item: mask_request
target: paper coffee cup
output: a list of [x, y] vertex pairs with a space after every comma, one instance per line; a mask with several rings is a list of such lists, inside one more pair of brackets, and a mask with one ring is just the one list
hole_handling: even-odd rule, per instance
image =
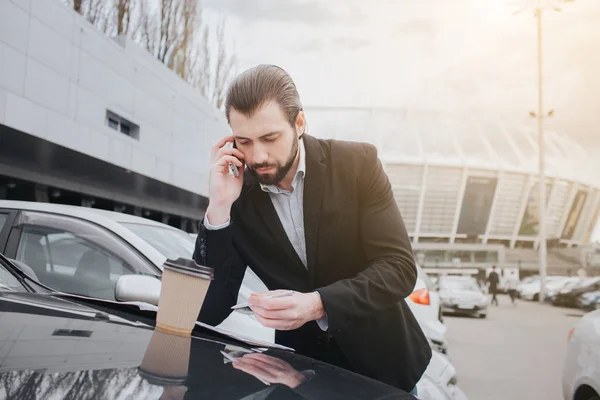
[[164, 386], [171, 386], [184, 385], [187, 378], [190, 354], [191, 336], [186, 337], [168, 334], [155, 329], [139, 369], [139, 374], [152, 384]]
[[190, 335], [194, 327], [210, 284], [214, 276], [212, 268], [200, 266], [192, 260], [180, 259], [174, 261], [168, 260], [163, 266], [161, 293], [159, 299], [156, 328], [168, 333], [178, 335]]

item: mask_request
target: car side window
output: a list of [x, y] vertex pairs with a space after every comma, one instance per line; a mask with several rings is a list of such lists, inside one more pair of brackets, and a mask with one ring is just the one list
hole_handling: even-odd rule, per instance
[[116, 283], [120, 276], [130, 274], [155, 274], [152, 268], [125, 244], [103, 228], [81, 220], [49, 214], [28, 212], [22, 214], [19, 224], [21, 234], [17, 249], [16, 260], [27, 264], [35, 273], [39, 281], [56, 290], [79, 295], [115, 301], [114, 295]]

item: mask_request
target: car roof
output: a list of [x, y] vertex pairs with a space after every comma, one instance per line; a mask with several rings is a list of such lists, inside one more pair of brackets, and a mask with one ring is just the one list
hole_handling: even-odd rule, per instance
[[111, 231], [129, 243], [144, 255], [156, 266], [161, 268], [166, 259], [164, 255], [122, 224], [127, 222], [176, 229], [167, 225], [139, 217], [109, 211], [69, 205], [35, 202], [4, 200], [0, 200], [0, 209], [7, 209], [33, 211], [48, 213], [78, 218], [101, 226]]
[[[234, 368], [226, 359], [223, 353], [236, 357], [252, 353], [284, 362], [296, 371], [319, 377], [310, 383], [322, 397], [338, 399], [379, 398], [414, 399], [411, 395], [369, 378], [287, 351], [272, 349], [266, 351], [218, 336], [199, 326], [190, 337], [169, 335], [156, 330], [153, 326], [139, 321], [137, 314], [107, 311], [103, 306], [87, 306], [47, 295], [0, 292], [0, 316], [4, 322], [0, 327], [7, 344], [0, 368], [0, 378], [6, 384], [5, 390], [10, 393], [35, 393], [41, 398], [62, 398], [68, 392], [72, 398], [89, 398], [104, 394], [112, 398], [144, 399], [160, 397], [170, 386], [170, 390], [185, 389], [187, 398], [244, 398], [253, 394], [276, 389], [276, 398], [295, 398], [293, 391], [282, 384], [269, 386], [252, 376]], [[8, 334], [13, 332], [26, 332], [18, 335]]]
[[133, 215], [106, 210], [72, 205], [49, 203], [21, 201], [5, 200], [0, 200], [0, 208], [20, 209], [34, 211], [51, 212], [64, 215], [70, 215], [74, 214], [79, 215], [94, 214], [122, 223], [133, 223], [165, 227], [175, 229], [168, 225], [145, 218]]
[[470, 276], [466, 276], [448, 275], [442, 275], [438, 278], [441, 279], [460, 280], [476, 280], [474, 277]]
[[600, 276], [596, 277], [585, 277], [581, 283], [586, 286], [590, 286], [598, 282], [600, 282]]

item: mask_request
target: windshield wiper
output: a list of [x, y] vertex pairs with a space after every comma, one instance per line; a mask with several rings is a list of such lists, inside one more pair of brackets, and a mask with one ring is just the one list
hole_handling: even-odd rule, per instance
[[33, 284], [49, 292], [55, 291], [53, 289], [35, 279], [30, 276], [24, 271], [23, 271], [19, 265], [21, 263], [12, 259], [7, 258], [0, 253], [0, 259], [5, 263], [7, 268], [12, 272], [14, 277], [18, 280], [20, 284], [26, 287], [30, 291], [35, 292], [39, 292], [36, 288], [31, 285]]

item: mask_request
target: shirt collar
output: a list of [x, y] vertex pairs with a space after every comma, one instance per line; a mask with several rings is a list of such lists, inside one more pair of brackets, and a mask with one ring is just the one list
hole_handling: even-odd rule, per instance
[[[297, 179], [303, 179], [306, 174], [306, 158], [305, 151], [304, 140], [299, 140], [299, 161], [296, 174], [294, 179], [292, 182], [292, 186], [295, 191], [297, 183]], [[289, 193], [289, 191], [281, 189], [275, 185], [265, 185], [261, 183], [260, 185], [262, 190], [267, 192], [276, 193]]]

